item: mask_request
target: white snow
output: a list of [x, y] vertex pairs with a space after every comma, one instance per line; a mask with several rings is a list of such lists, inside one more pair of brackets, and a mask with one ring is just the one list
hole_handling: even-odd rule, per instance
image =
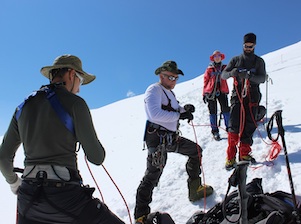
[[[222, 141], [217, 142], [212, 139], [210, 131], [207, 105], [202, 102], [203, 75], [189, 81], [178, 84], [174, 90], [181, 104], [191, 103], [196, 106], [195, 118], [193, 121], [194, 127], [181, 120], [180, 128], [184, 136], [199, 143], [203, 149], [203, 157], [202, 162], [203, 170], [202, 179], [205, 183], [213, 186], [215, 193], [209, 197], [196, 203], [189, 202], [187, 195], [187, 175], [185, 169], [186, 157], [172, 153], [168, 153], [168, 161], [160, 181], [159, 186], [155, 188], [151, 205], [152, 211], [161, 211], [168, 212], [173, 218], [177, 224], [184, 224], [191, 216], [195, 212], [199, 210], [208, 210], [223, 199], [227, 189], [228, 179], [232, 172], [224, 170], [227, 143], [226, 134], [221, 128]], [[143, 146], [143, 137], [145, 121], [145, 115], [143, 103], [143, 95], [139, 95], [91, 111], [96, 129], [100, 140], [106, 148], [107, 156], [103, 165], [109, 173], [122, 193], [129, 207], [131, 218], [134, 223], [133, 214], [136, 190], [145, 170], [147, 152], [142, 150]], [[283, 123], [285, 131], [285, 138], [296, 195], [301, 195], [301, 140], [301, 131], [300, 106], [301, 100], [299, 96], [301, 64], [301, 42], [289, 46], [262, 56], [266, 63], [267, 72], [271, 80], [267, 83], [261, 85], [262, 99], [261, 105], [268, 106], [267, 110], [269, 119], [276, 110], [283, 110]], [[247, 173], [247, 183], [256, 177], [261, 178], [264, 192], [272, 192], [280, 190], [290, 193], [290, 187], [283, 149], [272, 167], [264, 166], [257, 169], [249, 167]], [[105, 202], [111, 210], [127, 223], [130, 223], [128, 212], [123, 200], [103, 168], [89, 164], [92, 172], [97, 181]], [[0, 180], [1, 197], [0, 210], [1, 223], [10, 224], [15, 223], [17, 197], [11, 193], [9, 186], [1, 175]], [[264, 161], [271, 147], [271, 142], [268, 138], [264, 126], [260, 125], [254, 135], [253, 156], [259, 161]], [[95, 186], [84, 160], [82, 149], [78, 157], [79, 166], [85, 183], [91, 186]], [[23, 149], [20, 147], [15, 160], [15, 166], [22, 167], [23, 161]], [[100, 197], [100, 193], [96, 190], [93, 196]], [[232, 89], [232, 79], [228, 83]], [[274, 131], [276, 131], [276, 124], [274, 123]], [[282, 144], [280, 138], [278, 143]]]

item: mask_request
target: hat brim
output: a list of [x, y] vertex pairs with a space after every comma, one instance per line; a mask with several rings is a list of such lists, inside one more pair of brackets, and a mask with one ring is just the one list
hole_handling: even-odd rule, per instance
[[54, 69], [64, 68], [68, 68], [73, 69], [82, 74], [84, 80], [82, 85], [88, 84], [95, 80], [96, 76], [87, 73], [81, 69], [75, 68], [74, 65], [68, 64], [70, 65], [66, 64], [65, 65], [61, 65], [49, 66], [42, 67], [40, 71], [42, 75], [49, 79], [51, 79], [50, 75], [50, 71]]
[[[225, 55], [223, 53], [219, 53], [221, 56], [221, 60], [224, 60], [225, 59]], [[214, 61], [214, 54], [210, 56], [210, 61]]]
[[176, 70], [172, 70], [168, 67], [164, 66], [162, 66], [160, 67], [155, 70], [155, 74], [157, 75], [161, 73], [161, 71], [168, 71], [173, 73], [183, 75], [184, 77], [184, 73], [181, 71], [183, 70], [177, 69], [177, 72]]

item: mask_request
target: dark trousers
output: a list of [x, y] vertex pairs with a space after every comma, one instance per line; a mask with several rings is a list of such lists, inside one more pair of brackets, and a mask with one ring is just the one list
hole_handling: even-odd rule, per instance
[[[253, 91], [244, 98], [241, 100], [243, 100], [243, 104], [242, 105], [236, 93], [231, 98], [230, 103], [231, 101], [230, 113], [229, 128], [229, 132], [238, 133], [236, 134], [241, 134], [240, 141], [247, 144], [252, 145], [253, 141], [252, 138], [257, 126], [256, 122], [254, 118], [257, 113], [261, 97], [261, 93], [257, 91]], [[243, 114], [241, 111], [241, 106], [243, 106]], [[244, 125], [241, 124], [241, 119], [244, 123]], [[241, 117], [241, 113], [244, 117], [242, 119]], [[239, 132], [241, 132], [242, 129], [242, 133]]]
[[[163, 170], [152, 165], [152, 153], [156, 151], [157, 147], [160, 143], [160, 139], [159, 132], [155, 132], [149, 133], [147, 131], [145, 138], [146, 144], [148, 148], [147, 165], [146, 171], [144, 176], [137, 190], [136, 199], [136, 204], [134, 214], [135, 220], [143, 215], [146, 215], [150, 213], [150, 209], [149, 204], [151, 203], [152, 199], [153, 190], [157, 185], [162, 174]], [[175, 152], [184, 155], [188, 156], [188, 160], [186, 164], [186, 170], [190, 180], [198, 179], [201, 172], [200, 167], [200, 162], [199, 153], [201, 157], [202, 150], [200, 146], [188, 139], [182, 137], [178, 137], [175, 133], [170, 147], [166, 147], [168, 152]], [[165, 163], [167, 159], [167, 152], [164, 153]]]
[[208, 104], [209, 114], [217, 114], [217, 102], [218, 100], [221, 110], [222, 113], [228, 113], [230, 110], [230, 108], [228, 104], [228, 98], [227, 94], [221, 93], [221, 94], [215, 97], [215, 99], [209, 100], [208, 99]]
[[23, 181], [18, 193], [18, 224], [51, 224], [55, 223], [68, 224], [83, 224], [87, 223], [92, 224], [125, 224], [119, 218], [110, 211], [106, 205], [97, 199], [92, 197], [93, 190], [95, 189], [83, 187], [79, 185], [68, 185], [61, 187], [49, 187], [44, 186], [39, 188], [35, 185]]

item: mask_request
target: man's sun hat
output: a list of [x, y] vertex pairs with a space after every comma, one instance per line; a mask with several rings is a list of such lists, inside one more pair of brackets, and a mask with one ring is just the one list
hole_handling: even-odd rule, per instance
[[83, 84], [84, 85], [89, 83], [93, 81], [96, 77], [95, 75], [89, 74], [82, 69], [82, 64], [81, 60], [77, 57], [73, 55], [68, 54], [64, 54], [66, 55], [59, 56], [55, 59], [52, 66], [48, 66], [42, 67], [40, 71], [46, 78], [51, 79], [52, 79], [51, 72], [51, 70], [55, 69], [64, 68], [68, 68], [73, 69], [81, 74], [84, 79]]
[[218, 54], [220, 54], [221, 58], [221, 60], [224, 60], [225, 59], [225, 55], [218, 50], [215, 50], [211, 56], [210, 57], [210, 61], [214, 61], [214, 56]]
[[161, 73], [163, 71], [167, 71], [177, 74], [185, 75], [184, 74], [182, 71], [183, 70], [178, 69], [177, 65], [175, 61], [165, 61], [160, 67], [155, 70], [155, 74], [157, 75]]

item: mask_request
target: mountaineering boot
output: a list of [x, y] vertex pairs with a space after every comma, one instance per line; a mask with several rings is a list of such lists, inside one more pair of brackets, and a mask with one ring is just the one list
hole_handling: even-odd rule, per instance
[[[237, 149], [238, 139], [239, 137], [237, 133], [229, 132], [228, 133], [228, 143], [227, 154], [226, 167], [234, 164], [233, 159], [235, 160]], [[228, 162], [227, 164], [227, 161], [231, 161], [233, 162]]]
[[228, 112], [224, 113], [223, 114], [224, 122], [226, 129], [227, 132], [228, 130], [228, 126], [230, 117], [230, 113]]
[[230, 170], [234, 169], [236, 166], [236, 159], [234, 158], [229, 160], [227, 158], [226, 160], [225, 169], [229, 171]]
[[250, 156], [251, 150], [250, 144], [246, 143], [242, 143], [241, 141], [239, 151], [240, 157], [240, 161], [249, 161], [253, 164], [257, 162], [256, 161], [251, 155]]
[[220, 141], [221, 140], [218, 129], [217, 131], [212, 131], [213, 137], [216, 141]]
[[147, 217], [148, 216], [144, 215], [140, 217], [135, 220], [135, 224], [146, 224], [146, 219]]
[[189, 195], [189, 199], [192, 203], [193, 202], [197, 201], [206, 196], [207, 197], [213, 193], [213, 189], [211, 186], [207, 185], [201, 185], [201, 181], [200, 178], [198, 178], [193, 180], [189, 179], [188, 180], [188, 185]]

